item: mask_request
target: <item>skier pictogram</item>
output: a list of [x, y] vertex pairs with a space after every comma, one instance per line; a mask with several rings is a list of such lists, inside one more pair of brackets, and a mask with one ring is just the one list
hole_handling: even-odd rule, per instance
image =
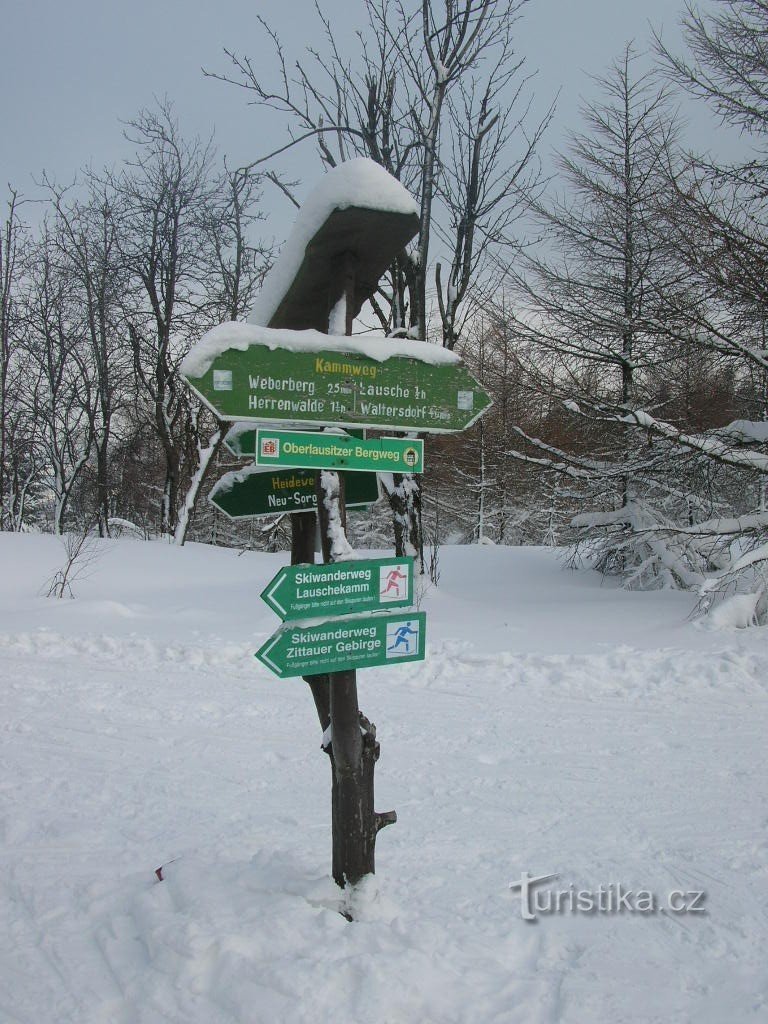
[[387, 641], [392, 640], [393, 642], [387, 646], [387, 657], [395, 657], [410, 654], [411, 637], [417, 637], [416, 643], [418, 644], [418, 629], [412, 629], [410, 620], [406, 623], [394, 624], [387, 629]]
[[[401, 571], [404, 566], [394, 566], [390, 568], [382, 568], [380, 575], [380, 581], [383, 587], [380, 591], [380, 595], [382, 599], [391, 600], [395, 600], [403, 596], [407, 597], [408, 582], [408, 574]], [[404, 585], [405, 593], [401, 593]]]

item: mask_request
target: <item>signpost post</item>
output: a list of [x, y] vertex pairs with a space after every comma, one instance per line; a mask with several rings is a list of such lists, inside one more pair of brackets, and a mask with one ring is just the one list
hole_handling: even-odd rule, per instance
[[[407, 351], [387, 339], [374, 349], [348, 337], [363, 303], [374, 295], [380, 278], [419, 228], [418, 208], [399, 183], [369, 160], [344, 164], [328, 173], [320, 192], [324, 203], [335, 174], [339, 190], [338, 204], [310, 239], [299, 229], [284, 251], [304, 254], [288, 275], [278, 266], [281, 295], [269, 305], [268, 326], [222, 325], [223, 335], [202, 339], [200, 352], [189, 354], [182, 372], [189, 385], [220, 419], [308, 427], [369, 428], [441, 433], [466, 429], [490, 406], [490, 399], [453, 353], [415, 341]], [[333, 877], [341, 887], [373, 872], [376, 836], [381, 828], [397, 820], [395, 812], [374, 811], [374, 768], [380, 754], [375, 727], [359, 710], [355, 668], [424, 659], [426, 614], [404, 609], [413, 602], [413, 561], [401, 558], [352, 561], [346, 535], [345, 475], [335, 471], [342, 466], [350, 483], [372, 469], [419, 473], [423, 463], [423, 442], [387, 438], [363, 442], [334, 434], [284, 434], [262, 427], [253, 441], [257, 458], [275, 478], [281, 465], [294, 475], [315, 467], [316, 509], [324, 565], [314, 565], [314, 511], [292, 515], [292, 568], [280, 571], [261, 596], [286, 622], [256, 653], [258, 660], [281, 677], [303, 675], [311, 688], [332, 769]], [[345, 335], [317, 343], [296, 332], [309, 328], [327, 333], [330, 319]], [[260, 489], [259, 475], [248, 470], [227, 483]], [[236, 336], [233, 345], [217, 345], [217, 337]], [[328, 614], [342, 618], [298, 622]], [[349, 205], [349, 194], [357, 196], [360, 205]]]

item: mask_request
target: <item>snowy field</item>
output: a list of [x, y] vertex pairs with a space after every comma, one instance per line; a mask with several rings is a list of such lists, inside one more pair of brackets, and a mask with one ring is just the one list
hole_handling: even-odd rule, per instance
[[[690, 595], [621, 593], [588, 572], [564, 572], [550, 550], [482, 547], [442, 549], [440, 586], [422, 595], [429, 622], [428, 661], [359, 673], [361, 705], [380, 730], [377, 808], [398, 810], [398, 823], [379, 835], [376, 876], [355, 897], [353, 924], [338, 914], [341, 895], [330, 879], [329, 772], [309, 691], [300, 680], [278, 681], [251, 657], [279, 622], [257, 595], [287, 557], [124, 541], [103, 543], [93, 577], [75, 586], [76, 600], [45, 599], [39, 592], [63, 558], [53, 537], [0, 535], [0, 837], [0, 1021], [4, 1024], [293, 1024], [427, 1024], [685, 1022], [720, 1024], [768, 1020], [768, 644], [765, 630], [713, 630], [693, 623]], [[559, 875], [553, 886], [595, 890], [613, 884], [656, 892], [706, 890], [706, 914], [559, 913], [524, 922], [519, 893], [509, 888], [523, 873]]]

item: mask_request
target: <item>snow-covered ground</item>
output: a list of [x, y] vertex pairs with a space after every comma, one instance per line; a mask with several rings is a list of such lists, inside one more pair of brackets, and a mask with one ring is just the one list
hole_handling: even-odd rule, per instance
[[[398, 810], [398, 823], [378, 837], [376, 876], [355, 895], [353, 924], [337, 913], [342, 897], [330, 879], [329, 770], [309, 692], [300, 680], [278, 681], [251, 658], [278, 623], [258, 594], [287, 557], [129, 541], [105, 542], [92, 578], [75, 585], [75, 600], [41, 598], [38, 591], [63, 560], [54, 537], [0, 535], [0, 836], [0, 1021], [28, 1024], [233, 1024], [352, 1021], [362, 1024], [734, 1022], [768, 1020], [768, 772], [768, 651], [765, 630], [717, 631], [694, 624], [687, 595], [621, 593], [588, 572], [564, 572], [550, 550], [483, 547], [442, 549], [440, 585], [422, 596], [429, 624], [428, 661], [359, 673], [361, 704], [380, 730], [377, 808]], [[525, 872], [560, 875], [551, 885], [593, 890], [612, 883], [665, 895], [672, 890], [706, 890], [706, 914], [551, 914], [526, 923], [513, 883]]]

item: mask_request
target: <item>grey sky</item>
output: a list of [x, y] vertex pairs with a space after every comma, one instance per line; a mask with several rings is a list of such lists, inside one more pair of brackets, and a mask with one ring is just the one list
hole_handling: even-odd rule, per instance
[[[89, 161], [97, 167], [117, 160], [128, 151], [118, 123], [165, 93], [173, 100], [185, 134], [208, 135], [215, 126], [218, 147], [239, 165], [269, 151], [285, 139], [279, 123], [265, 121], [258, 111], [246, 106], [244, 92], [203, 77], [201, 67], [223, 72], [229, 65], [222, 51], [225, 46], [258, 59], [269, 54], [256, 18], [259, 12], [277, 29], [294, 55], [319, 38], [312, 0], [218, 0], [214, 3], [173, 0], [5, 0], [0, 47], [0, 185], [9, 181], [28, 195], [35, 192], [32, 178], [45, 169], [63, 183]], [[561, 144], [566, 127], [576, 125], [579, 96], [594, 91], [586, 72], [600, 74], [631, 37], [643, 48], [648, 38], [648, 22], [664, 27], [665, 36], [679, 45], [677, 21], [682, 3], [674, 0], [531, 0], [519, 28], [520, 51], [526, 53], [530, 69], [539, 68], [535, 89], [541, 109], [561, 89], [557, 119], [547, 139], [547, 148]], [[326, 0], [322, 8], [338, 21], [340, 41], [349, 41], [363, 6], [350, 0]], [[284, 213], [276, 208], [271, 230], [280, 235]], [[311, 157], [311, 143], [307, 143], [301, 160]], [[288, 205], [275, 195], [274, 206]]]

